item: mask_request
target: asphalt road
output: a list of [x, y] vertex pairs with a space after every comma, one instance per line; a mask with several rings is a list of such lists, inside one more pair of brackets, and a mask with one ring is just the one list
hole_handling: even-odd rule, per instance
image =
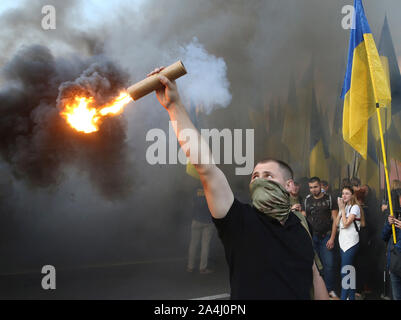
[[41, 285], [44, 274], [41, 274], [41, 269], [17, 274], [6, 274], [0, 275], [0, 299], [118, 299], [151, 300], [178, 300], [195, 299], [216, 296], [221, 299], [226, 299], [229, 292], [228, 270], [224, 261], [215, 261], [212, 265], [215, 272], [210, 274], [199, 274], [199, 272], [190, 273], [186, 272], [186, 259], [182, 258], [170, 259], [147, 261], [136, 261], [111, 265], [93, 265], [80, 268], [60, 269], [56, 267], [56, 290], [44, 290]]

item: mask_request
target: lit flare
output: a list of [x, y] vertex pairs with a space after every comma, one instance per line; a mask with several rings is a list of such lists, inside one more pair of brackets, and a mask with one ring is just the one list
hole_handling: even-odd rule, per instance
[[94, 99], [93, 97], [89, 97], [76, 96], [73, 101], [65, 104], [65, 109], [60, 113], [71, 127], [80, 132], [87, 133], [98, 132], [101, 119], [107, 116], [120, 114], [124, 109], [125, 105], [129, 103], [132, 99], [129, 94], [125, 92], [121, 92], [119, 96], [109, 104], [98, 108], [93, 107]]

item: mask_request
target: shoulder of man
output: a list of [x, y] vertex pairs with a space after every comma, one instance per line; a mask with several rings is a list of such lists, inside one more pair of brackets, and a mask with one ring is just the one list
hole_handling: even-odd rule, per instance
[[308, 202], [310, 201], [311, 197], [311, 196], [312, 195], [308, 194], [303, 201], [303, 210], [306, 211], [308, 207]]
[[332, 209], [333, 205], [333, 198], [331, 194], [327, 193], [325, 193], [323, 198], [324, 200], [329, 202], [330, 209]]
[[325, 198], [329, 199], [333, 198], [331, 196], [331, 194], [325, 192], [324, 195]]
[[308, 202], [312, 201], [313, 197], [310, 195], [312, 194], [308, 194], [305, 198], [303, 202], [304, 202], [305, 207], [306, 207]]
[[296, 217], [298, 220], [298, 222], [308, 234], [311, 239], [312, 239], [312, 237], [311, 232], [312, 228], [305, 216], [300, 212], [296, 211], [291, 211]]

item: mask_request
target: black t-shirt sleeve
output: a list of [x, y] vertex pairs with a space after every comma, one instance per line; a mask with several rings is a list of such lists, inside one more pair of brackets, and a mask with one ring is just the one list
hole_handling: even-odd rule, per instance
[[223, 242], [223, 244], [233, 243], [232, 242], [239, 238], [243, 228], [243, 220], [245, 208], [247, 205], [242, 203], [236, 199], [234, 199], [233, 203], [230, 208], [227, 214], [224, 218], [218, 219], [213, 217], [212, 219], [217, 229], [219, 236]]
[[332, 196], [333, 195], [330, 195], [332, 203], [331, 211], [332, 210], [337, 210], [337, 211], [339, 210], [338, 205], [337, 198]]

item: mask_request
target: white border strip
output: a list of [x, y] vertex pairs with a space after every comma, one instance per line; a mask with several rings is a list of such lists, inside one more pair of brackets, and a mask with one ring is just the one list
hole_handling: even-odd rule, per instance
[[191, 299], [188, 300], [214, 300], [228, 298], [230, 297], [230, 294], [227, 293], [216, 295], [203, 297]]

